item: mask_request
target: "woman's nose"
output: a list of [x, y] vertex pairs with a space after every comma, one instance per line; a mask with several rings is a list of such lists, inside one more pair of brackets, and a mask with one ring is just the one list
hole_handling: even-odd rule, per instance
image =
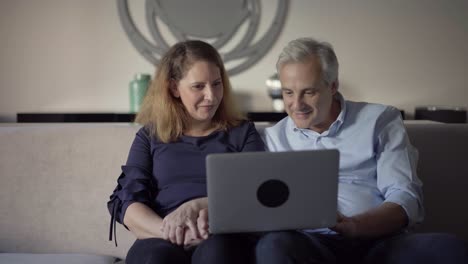
[[211, 85], [207, 85], [209, 86], [206, 86], [204, 95], [204, 99], [207, 100], [211, 101], [213, 98], [214, 93], [213, 88]]

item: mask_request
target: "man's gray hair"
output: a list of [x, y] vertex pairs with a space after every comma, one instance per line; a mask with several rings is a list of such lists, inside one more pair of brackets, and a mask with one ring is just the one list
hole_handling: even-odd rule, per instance
[[279, 56], [276, 66], [278, 74], [280, 69], [284, 64], [293, 63], [304, 62], [312, 56], [316, 56], [319, 59], [322, 70], [322, 79], [326, 85], [330, 85], [334, 82], [338, 82], [338, 70], [339, 66], [338, 61], [332, 46], [326, 42], [320, 42], [311, 38], [298, 38], [300, 39], [293, 40], [288, 43]]

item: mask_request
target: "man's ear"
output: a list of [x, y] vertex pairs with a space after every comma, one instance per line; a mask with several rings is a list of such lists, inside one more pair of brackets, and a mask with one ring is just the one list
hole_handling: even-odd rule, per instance
[[180, 96], [179, 90], [178, 89], [177, 82], [175, 80], [171, 79], [169, 84], [171, 93], [174, 97], [179, 98]]
[[339, 85], [339, 81], [337, 80], [333, 82], [332, 83], [331, 85], [332, 95], [335, 95], [338, 89]]

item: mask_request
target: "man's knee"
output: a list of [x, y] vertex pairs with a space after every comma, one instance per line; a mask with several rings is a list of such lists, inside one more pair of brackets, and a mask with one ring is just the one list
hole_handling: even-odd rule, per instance
[[256, 248], [256, 252], [261, 254], [263, 252], [279, 252], [288, 251], [295, 247], [298, 240], [301, 240], [298, 233], [294, 232], [283, 231], [279, 232], [274, 232], [268, 233], [261, 238], [258, 242]]
[[319, 263], [330, 260], [328, 251], [321, 243], [320, 239], [314, 236], [308, 236], [300, 232], [292, 231], [284, 231], [280, 232], [274, 232], [264, 235], [258, 242], [256, 248], [256, 257], [257, 263]]
[[467, 249], [466, 242], [458, 238], [454, 235], [445, 233], [429, 233], [425, 234], [421, 233], [422, 234], [414, 234], [409, 237], [409, 242], [413, 245], [417, 245], [418, 253], [430, 256], [432, 260], [438, 260], [433, 263], [468, 263], [468, 254]]
[[455, 236], [450, 234], [440, 233], [414, 233], [400, 236], [377, 244], [368, 254], [366, 263], [373, 263], [378, 260], [381, 263], [395, 263], [393, 262], [404, 263], [422, 262], [429, 263], [468, 263], [466, 243]]

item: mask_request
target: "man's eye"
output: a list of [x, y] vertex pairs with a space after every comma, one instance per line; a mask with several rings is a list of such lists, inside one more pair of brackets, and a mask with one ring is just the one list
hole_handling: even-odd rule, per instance
[[283, 91], [283, 95], [290, 96], [294, 93], [290, 91]]
[[308, 95], [315, 95], [316, 93], [316, 91], [312, 90], [308, 90], [310, 91], [306, 91], [305, 94]]

